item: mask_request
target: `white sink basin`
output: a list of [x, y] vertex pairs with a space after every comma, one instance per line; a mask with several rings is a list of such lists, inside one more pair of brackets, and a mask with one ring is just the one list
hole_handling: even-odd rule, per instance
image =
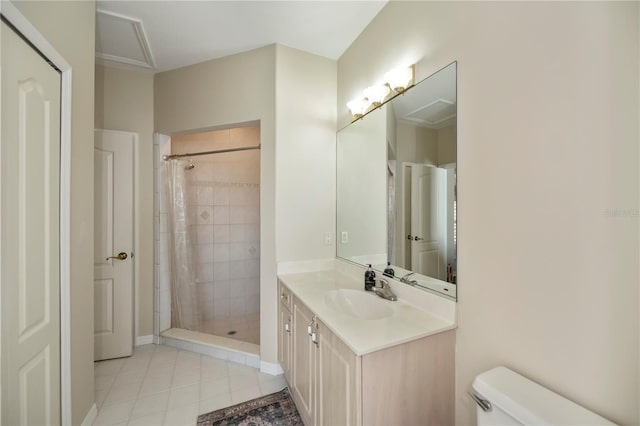
[[360, 319], [373, 320], [389, 317], [393, 314], [393, 310], [388, 304], [393, 302], [383, 300], [374, 294], [368, 293], [362, 290], [343, 289], [329, 291], [325, 296], [325, 301], [328, 306], [333, 309], [344, 314]]

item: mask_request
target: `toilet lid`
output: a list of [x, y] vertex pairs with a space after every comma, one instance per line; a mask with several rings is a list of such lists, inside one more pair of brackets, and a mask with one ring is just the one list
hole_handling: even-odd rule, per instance
[[615, 425], [606, 419], [565, 398], [554, 392], [505, 367], [497, 367], [477, 376], [472, 385], [475, 391], [494, 405], [525, 425]]

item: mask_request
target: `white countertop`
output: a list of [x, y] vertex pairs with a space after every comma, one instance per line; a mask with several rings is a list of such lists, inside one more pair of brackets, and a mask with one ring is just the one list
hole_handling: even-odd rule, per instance
[[[363, 279], [359, 280], [350, 275], [333, 269], [311, 272], [280, 274], [278, 276], [282, 283], [305, 305], [335, 334], [357, 355], [363, 355], [420, 338], [456, 328], [455, 318], [444, 318], [408, 303], [403, 297], [412, 294], [405, 291], [395, 293], [400, 297], [398, 301], [384, 301], [393, 309], [393, 313], [385, 318], [374, 320], [359, 319], [342, 313], [328, 306], [324, 299], [327, 292], [338, 289], [355, 289], [364, 291]], [[371, 297], [379, 297], [371, 293]]]

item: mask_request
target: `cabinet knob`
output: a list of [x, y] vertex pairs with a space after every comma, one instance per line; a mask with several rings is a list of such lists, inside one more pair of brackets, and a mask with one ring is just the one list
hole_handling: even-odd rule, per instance
[[314, 315], [309, 323], [307, 327], [307, 332], [309, 336], [312, 336], [313, 330], [313, 326], [315, 322], [315, 315]]
[[319, 345], [318, 334], [314, 331], [313, 333], [312, 331], [311, 338], [312, 342], [318, 347]]
[[286, 323], [284, 327], [284, 330], [289, 333], [290, 332], [290, 328], [289, 323]]

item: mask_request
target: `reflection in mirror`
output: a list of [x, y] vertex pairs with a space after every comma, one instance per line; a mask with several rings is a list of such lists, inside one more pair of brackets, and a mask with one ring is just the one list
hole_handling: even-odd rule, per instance
[[457, 237], [456, 222], [457, 207], [456, 196], [457, 109], [456, 96], [456, 64], [453, 63], [419, 83], [394, 99], [338, 132], [337, 145], [337, 256], [363, 265], [372, 264], [381, 274], [388, 261], [398, 278], [413, 272], [405, 281], [455, 298], [457, 265], [456, 250]]

